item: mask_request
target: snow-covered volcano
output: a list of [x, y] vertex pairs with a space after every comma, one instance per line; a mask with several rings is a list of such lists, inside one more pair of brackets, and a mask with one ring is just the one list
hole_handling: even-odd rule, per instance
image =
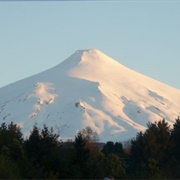
[[22, 132], [27, 136], [35, 123], [41, 128], [45, 123], [48, 127], [52, 127], [56, 130], [59, 130], [61, 138], [73, 138], [78, 130], [83, 128], [89, 126], [98, 133], [101, 141], [122, 141], [134, 137], [138, 131], [144, 131], [148, 122], [161, 121], [164, 117], [171, 126], [180, 113], [180, 91], [174, 88], [145, 76], [127, 68], [98, 50], [94, 49], [89, 50], [80, 50], [76, 52], [60, 64], [48, 70], [1, 88], [0, 89], [0, 121], [8, 123], [12, 121], [22, 127]]

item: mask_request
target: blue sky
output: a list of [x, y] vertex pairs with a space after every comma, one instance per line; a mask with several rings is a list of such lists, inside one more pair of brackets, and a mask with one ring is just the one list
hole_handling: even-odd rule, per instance
[[53, 1], [9, 2], [0, 2], [0, 87], [35, 74], [54, 66], [60, 63], [76, 51], [76, 50], [83, 49], [95, 48], [100, 50], [122, 64], [132, 69], [176, 88], [180, 89], [180, 1], [84, 1]]

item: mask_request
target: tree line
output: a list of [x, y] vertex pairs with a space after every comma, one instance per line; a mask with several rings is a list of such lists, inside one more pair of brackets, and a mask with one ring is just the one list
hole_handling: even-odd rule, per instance
[[128, 146], [123, 146], [121, 142], [107, 142], [101, 147], [98, 141], [98, 135], [89, 127], [84, 128], [75, 135], [75, 140], [73, 141], [62, 142], [58, 134], [55, 133], [53, 129], [46, 126], [46, 125], [41, 129], [36, 126], [34, 126], [28, 138], [24, 139], [20, 128], [12, 122], [9, 124], [2, 123], [0, 127], [0, 179], [102, 179], [106, 177], [117, 179], [167, 179], [180, 179], [180, 116], [175, 121], [172, 129], [164, 119], [154, 123], [147, 123], [147, 131], [137, 133], [136, 137], [131, 140]]

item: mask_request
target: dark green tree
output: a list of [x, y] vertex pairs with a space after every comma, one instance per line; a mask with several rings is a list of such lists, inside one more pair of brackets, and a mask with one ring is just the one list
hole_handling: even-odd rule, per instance
[[93, 131], [90, 127], [87, 127], [79, 131], [75, 137], [75, 141], [74, 145], [75, 151], [74, 171], [78, 172], [76, 177], [74, 178], [87, 178], [87, 163], [90, 157], [91, 157], [98, 152], [99, 152], [99, 149], [96, 143], [98, 139], [97, 133]]
[[15, 124], [11, 122], [8, 126], [7, 124], [3, 123], [0, 128], [0, 161], [0, 178], [6, 178], [10, 179], [17, 178], [15, 179], [24, 178], [30, 178], [29, 174], [33, 174], [31, 170], [33, 169], [33, 167], [26, 158], [25, 154], [24, 145], [24, 140], [22, 136], [22, 134], [19, 127]]
[[135, 138], [131, 141], [131, 145], [129, 161], [128, 173], [130, 176], [130, 178], [143, 178], [144, 170], [145, 165], [146, 163], [144, 155], [145, 142], [144, 141], [144, 134], [142, 132], [138, 132], [140, 133], [137, 133], [136, 138]]
[[110, 178], [120, 179], [124, 179], [126, 176], [125, 169], [123, 167], [121, 159], [117, 155], [112, 153], [113, 154], [109, 154], [106, 159], [106, 164], [105, 168], [106, 176]]
[[167, 154], [169, 153], [170, 145], [170, 128], [168, 124], [165, 120], [163, 120], [158, 122], [152, 123], [148, 123], [148, 127], [144, 134], [140, 132], [137, 136], [135, 140], [132, 140], [130, 162], [131, 160], [129, 169], [132, 174], [137, 178], [151, 178], [164, 177], [164, 169], [166, 169], [166, 165], [168, 162], [168, 158]]
[[89, 150], [86, 147], [86, 145], [87, 141], [85, 136], [84, 138], [84, 135], [80, 132], [78, 132], [77, 136], [75, 138], [75, 145], [74, 143], [75, 151], [75, 161], [74, 168], [77, 169], [77, 173], [79, 169], [80, 171], [81, 172], [76, 175], [80, 176], [75, 178], [85, 178], [84, 176], [86, 173], [87, 168], [86, 167], [86, 163], [88, 159], [90, 156]]
[[163, 119], [164, 120], [153, 123], [149, 123], [148, 125], [148, 128], [145, 133], [144, 135], [145, 147], [144, 151], [144, 155], [148, 163], [148, 167], [147, 169], [148, 173], [151, 177], [160, 176], [162, 177], [164, 173], [164, 169], [168, 161], [168, 155], [170, 147], [170, 128], [167, 122]]
[[172, 145], [171, 149], [170, 160], [169, 164], [171, 164], [170, 169], [171, 169], [173, 178], [179, 179], [180, 177], [180, 118], [179, 116], [176, 120], [176, 121], [173, 126], [173, 128], [171, 134], [171, 139]]
[[0, 129], [0, 149], [4, 146], [9, 146], [14, 140], [15, 138], [18, 142], [22, 144], [23, 142], [23, 137], [20, 129], [17, 125], [12, 122], [8, 125], [7, 125], [4, 123], [1, 124]]
[[116, 154], [118, 157], [122, 158], [123, 156], [123, 148], [122, 143], [117, 142], [115, 143], [111, 141], [108, 141], [103, 147], [102, 152], [106, 155], [104, 156], [109, 156], [107, 155], [114, 153], [112, 154]]
[[10, 158], [3, 154], [0, 154], [0, 179], [18, 179], [22, 178], [19, 168], [16, 163], [17, 162], [12, 161]]
[[35, 125], [29, 137], [30, 138], [25, 141], [26, 152], [29, 159], [34, 165], [41, 173], [40, 178], [54, 178], [58, 177], [58, 156], [59, 140], [58, 142], [59, 135], [58, 135], [54, 133], [52, 127], [50, 130], [48, 127], [44, 125], [43, 129], [41, 130], [36, 126]]
[[87, 161], [87, 177], [85, 178], [90, 179], [102, 179], [107, 176], [106, 175], [105, 169], [107, 160], [105, 156], [102, 152], [99, 152], [95, 154]]
[[7, 125], [4, 123], [1, 124], [0, 129], [0, 152], [7, 156], [9, 156], [9, 158], [15, 161], [20, 160], [22, 160], [24, 156], [23, 141], [23, 137], [20, 129], [17, 125], [12, 122], [8, 125]]

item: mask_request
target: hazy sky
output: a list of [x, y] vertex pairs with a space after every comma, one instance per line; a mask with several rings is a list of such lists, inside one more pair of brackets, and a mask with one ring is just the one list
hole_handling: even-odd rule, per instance
[[100, 1], [56, 1], [52, 1], [5, 2], [0, 2], [0, 87], [48, 69], [60, 63], [67, 58], [77, 50], [82, 49], [96, 48], [118, 61], [122, 64], [134, 70], [179, 89], [180, 89], [180, 1]]

